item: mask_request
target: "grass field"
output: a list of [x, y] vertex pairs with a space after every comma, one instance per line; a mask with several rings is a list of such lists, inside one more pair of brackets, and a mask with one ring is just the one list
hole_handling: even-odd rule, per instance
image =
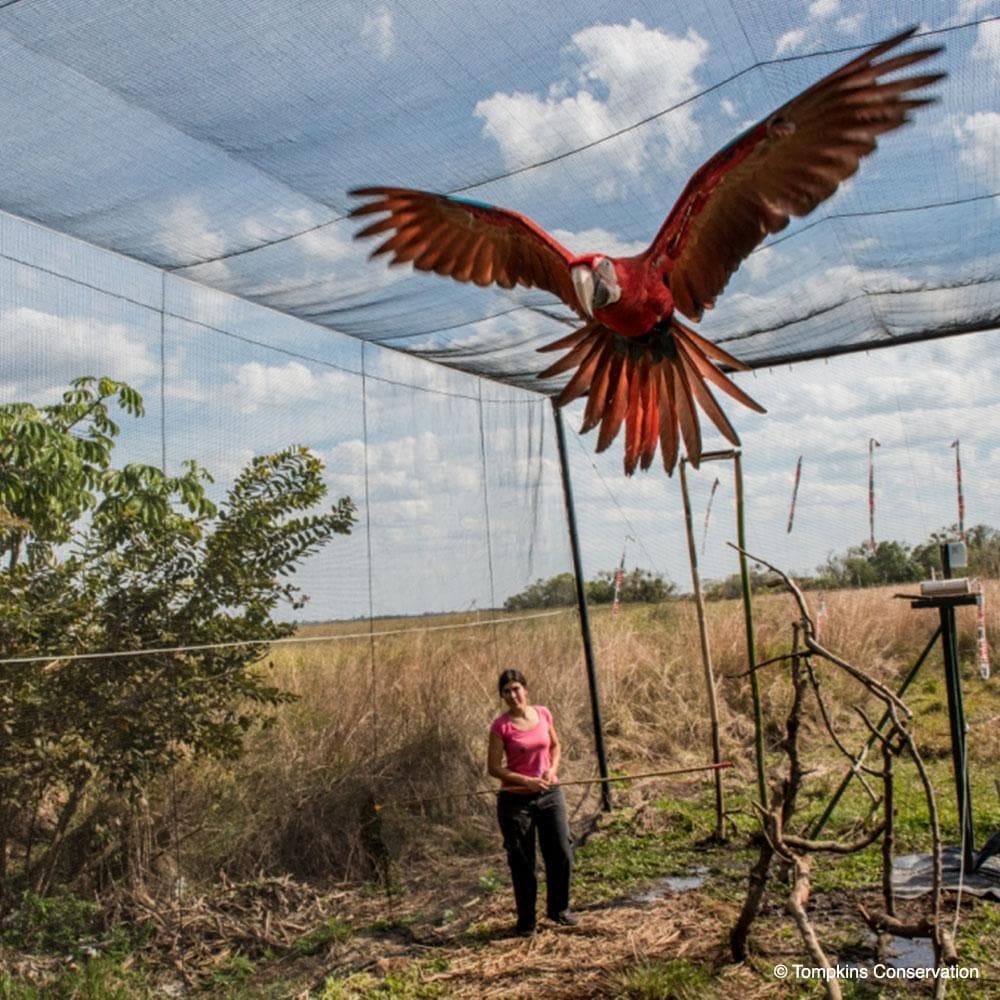
[[[512, 907], [490, 796], [469, 794], [490, 786], [483, 775], [487, 726], [501, 707], [494, 688], [498, 671], [513, 665], [527, 674], [534, 699], [552, 708], [564, 747], [563, 780], [596, 775], [589, 698], [575, 612], [531, 618], [484, 614], [373, 623], [311, 625], [299, 634], [319, 641], [276, 647], [267, 668], [276, 683], [300, 696], [253, 738], [240, 761], [182, 768], [151, 805], [183, 839], [161, 857], [148, 893], [177, 907], [176, 926], [206, 927], [198, 944], [203, 959], [212, 919], [224, 924], [249, 899], [278, 926], [284, 914], [294, 929], [221, 942], [189, 977], [169, 969], [127, 921], [114, 947], [102, 943], [97, 957], [69, 971], [9, 947], [1, 956], [15, 972], [0, 973], [0, 998], [136, 998], [191, 993], [223, 1000], [330, 1000], [372, 997], [729, 997], [821, 995], [817, 982], [779, 983], [769, 971], [776, 962], [809, 962], [783, 904], [785, 890], [774, 887], [751, 937], [753, 961], [736, 967], [727, 962], [725, 941], [745, 892], [756, 822], [750, 802], [755, 786], [747, 657], [740, 605], [720, 601], [707, 607], [725, 755], [736, 764], [724, 779], [731, 840], [723, 846], [704, 843], [714, 827], [712, 781], [699, 775], [616, 785], [614, 813], [602, 816], [595, 788], [566, 789], [574, 828], [583, 839], [574, 884], [575, 904], [585, 917], [581, 930], [545, 932], [526, 947], [503, 938]], [[705, 764], [711, 759], [706, 693], [693, 605], [679, 601], [594, 612], [593, 626], [610, 765], [617, 774]], [[893, 688], [932, 636], [937, 617], [893, 598], [893, 589], [827, 593], [823, 643]], [[981, 682], [974, 666], [974, 611], [959, 611], [973, 799], [979, 841], [1000, 826], [1000, 692], [997, 681]], [[880, 858], [877, 844], [857, 855], [815, 861], [812, 913], [822, 940], [834, 955], [859, 955], [872, 948], [855, 907], [878, 898]], [[907, 696], [918, 746], [932, 773], [945, 841], [958, 838], [941, 653], [934, 649]], [[985, 978], [950, 988], [950, 996], [999, 996], [1000, 903], [963, 902], [958, 946]], [[803, 830], [820, 812], [848, 766], [809, 707], [801, 735], [807, 774], [795, 827]], [[847, 746], [859, 746], [867, 736], [855, 706], [878, 718], [881, 707], [841, 671], [822, 663], [818, 669], [836, 727]], [[786, 663], [761, 671], [769, 778], [781, 775], [780, 745], [792, 693]], [[929, 850], [926, 810], [912, 765], [900, 762], [897, 795], [899, 853]], [[791, 597], [773, 593], [756, 599], [757, 659], [767, 660], [789, 649], [796, 610]], [[851, 829], [869, 809], [864, 791], [854, 782], [824, 836]], [[927, 996], [927, 984], [870, 984], [846, 983], [846, 996]], [[1000, 586], [987, 586], [991, 633]], [[219, 872], [226, 872], [228, 910], [219, 903]], [[700, 879], [700, 884], [662, 882], [671, 876]]]

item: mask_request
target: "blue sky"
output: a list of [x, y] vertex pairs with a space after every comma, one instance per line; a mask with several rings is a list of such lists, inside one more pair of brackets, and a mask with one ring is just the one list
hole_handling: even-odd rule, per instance
[[[253, 454], [301, 441], [324, 457], [333, 495], [371, 496], [373, 609], [378, 613], [489, 607], [532, 579], [568, 568], [549, 404], [543, 397], [360, 343], [351, 334], [509, 372], [544, 363], [533, 350], [563, 328], [530, 308], [549, 304], [539, 293], [486, 292], [368, 262], [343, 214], [352, 185], [381, 182], [449, 190], [476, 183], [472, 194], [530, 213], [573, 249], [627, 252], [644, 247], [693, 168], [745, 126], [847, 57], [790, 58], [871, 41], [901, 27], [890, 11], [841, 0], [739, 6], [706, 3], [555, 6], [426, 4], [200, 5], [181, 3], [101, 9], [72, 0], [41, 0], [0, 13], [0, 80], [21, 98], [10, 118], [0, 208], [80, 237], [68, 239], [8, 216], [0, 221], [0, 399], [51, 399], [70, 378], [87, 371], [129, 380], [145, 394], [150, 414], [122, 447], [129, 458], [159, 462], [161, 416], [166, 427], [168, 465], [195, 456], [214, 472], [221, 489]], [[968, 523], [1000, 524], [997, 425], [1000, 373], [999, 333], [982, 333], [742, 374], [738, 381], [769, 410], [766, 417], [726, 406], [743, 440], [752, 549], [776, 564], [801, 572], [867, 537], [867, 442], [877, 437], [878, 536], [916, 542], [955, 519], [953, 439], [961, 438]], [[1000, 173], [1000, 20], [939, 35], [948, 47], [940, 103], [883, 144], [845, 189], [816, 213], [867, 213], [961, 200], [964, 205], [790, 227], [791, 237], [751, 256], [702, 328], [721, 339], [769, 321], [801, 320], [757, 341], [762, 346], [809, 347], [814, 336], [864, 334], [873, 323], [896, 335], [997, 307]], [[625, 480], [619, 443], [595, 457], [592, 437], [570, 444], [588, 573], [611, 568], [621, 555], [689, 587], [678, 484], [659, 469]], [[351, 617], [368, 611], [367, 515], [357, 530], [303, 570], [309, 618]], [[721, 477], [702, 560], [706, 577], [735, 570], [729, 469], [708, 465], [691, 478], [698, 538], [712, 481]], [[987, 2], [913, 3], [909, 16], [934, 30], [992, 15]], [[805, 458], [795, 531], [784, 532], [798, 455]], [[179, 268], [171, 278], [90, 244]], [[272, 240], [284, 242], [228, 260], [183, 266]], [[167, 381], [160, 410], [161, 304]], [[724, 84], [753, 62], [784, 60]], [[666, 108], [675, 110], [638, 129], [631, 125]], [[566, 412], [570, 431], [580, 423], [578, 404]]]

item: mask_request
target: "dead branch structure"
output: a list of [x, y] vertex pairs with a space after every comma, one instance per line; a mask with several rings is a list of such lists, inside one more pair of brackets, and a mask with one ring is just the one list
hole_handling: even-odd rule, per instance
[[[781, 778], [773, 782], [767, 808], [758, 806], [762, 831], [758, 858], [750, 870], [747, 894], [739, 917], [730, 934], [731, 953], [737, 962], [746, 959], [749, 930], [758, 914], [777, 858], [791, 875], [787, 905], [814, 965], [825, 970], [824, 984], [829, 1000], [840, 1000], [842, 993], [834, 965], [830, 962], [808, 914], [813, 854], [852, 854], [881, 839], [883, 908], [870, 912], [861, 906], [861, 915], [872, 932], [908, 938], [928, 937], [933, 945], [935, 965], [940, 968], [958, 962], [954, 940], [941, 915], [942, 879], [942, 843], [934, 791], [908, 724], [913, 714], [899, 697], [865, 671], [835, 655], [818, 641], [814, 622], [801, 590], [788, 575], [760, 558], [750, 557], [779, 575], [798, 605], [799, 619], [792, 624], [793, 642], [788, 655], [754, 665], [754, 671], [774, 662], [788, 663], [793, 692], [782, 745], [786, 760]], [[810, 690], [815, 700], [824, 729], [837, 751], [846, 757], [874, 801], [874, 812], [882, 817], [856, 840], [814, 840], [791, 832], [798, 797], [804, 778], [798, 741], [803, 711]], [[897, 917], [891, 877], [895, 845], [894, 802], [895, 759], [905, 753], [915, 765], [926, 799], [932, 843], [933, 879], [929, 913], [908, 924]], [[881, 768], [866, 765], [844, 745], [826, 705], [818, 669], [818, 660], [828, 664], [846, 674], [885, 705], [888, 729], [877, 728], [859, 706], [855, 710], [881, 749]], [[882, 797], [876, 797], [866, 777], [881, 783]], [[945, 979], [937, 979], [935, 997], [944, 995]]]

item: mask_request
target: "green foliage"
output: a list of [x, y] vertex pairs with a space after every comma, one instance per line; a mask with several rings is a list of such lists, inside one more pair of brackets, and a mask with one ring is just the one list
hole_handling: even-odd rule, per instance
[[[913, 547], [896, 541], [879, 542], [873, 551], [869, 544], [854, 545], [843, 554], [829, 557], [825, 565], [818, 567], [818, 578], [799, 580], [804, 586], [837, 588], [874, 586], [891, 583], [910, 583], [941, 575], [940, 545], [945, 542], [959, 540], [958, 525], [932, 533], [926, 542]], [[1000, 531], [985, 525], [977, 525], [966, 530], [968, 567], [955, 571], [955, 575], [981, 576], [991, 578], [1000, 577]]]
[[[720, 581], [711, 581], [702, 589], [706, 600], [730, 600], [743, 598], [742, 578], [739, 573], [735, 573]], [[750, 569], [748, 576], [752, 594], [772, 592], [779, 590], [785, 585], [774, 573], [754, 569]]]
[[502, 890], [506, 887], [506, 881], [500, 877], [495, 868], [489, 868], [484, 875], [481, 875], [478, 880], [478, 884], [481, 890], [490, 894], [498, 892]]
[[663, 961], [645, 961], [632, 966], [621, 975], [617, 987], [609, 995], [617, 1000], [708, 1000], [717, 995], [712, 972], [704, 967], [685, 959], [681, 958]]
[[330, 943], [345, 940], [351, 936], [352, 932], [351, 926], [335, 918], [329, 918], [297, 941], [292, 950], [295, 955], [304, 956], [317, 954]]
[[[509, 597], [504, 603], [504, 609], [509, 611], [571, 606], [577, 602], [574, 576], [570, 573], [562, 573], [545, 580], [537, 580], [520, 593]], [[658, 603], [674, 596], [676, 585], [665, 580], [662, 576], [637, 567], [622, 576], [621, 601], [628, 603]], [[616, 570], [598, 572], [597, 578], [586, 582], [585, 587], [588, 602], [593, 604], [612, 603], [614, 596]]]
[[[243, 470], [217, 509], [204, 492], [209, 475], [192, 461], [177, 478], [147, 465], [112, 466], [112, 453], [119, 430], [107, 412], [112, 402], [136, 417], [143, 413], [139, 393], [110, 379], [81, 378], [54, 405], [38, 409], [24, 402], [0, 407], [0, 555], [7, 560], [0, 574], [0, 659], [23, 658], [0, 669], [0, 887], [4, 886], [8, 854], [21, 857], [20, 882], [43, 894], [53, 882], [62, 846], [86, 802], [93, 835], [101, 835], [100, 811], [93, 806], [93, 789], [104, 788], [135, 802], [152, 779], [186, 756], [235, 757], [259, 709], [287, 699], [251, 667], [266, 652], [266, 641], [290, 634], [294, 627], [271, 619], [279, 603], [301, 608], [305, 599], [289, 579], [299, 561], [353, 525], [354, 507], [346, 496], [325, 513], [311, 513], [326, 495], [321, 462], [301, 446], [257, 457]], [[163, 649], [156, 655], [100, 656], [105, 651]], [[65, 661], [59, 655], [88, 654], [94, 658]]]
[[317, 1000], [375, 1000], [379, 998], [390, 998], [394, 1000], [434, 1000], [446, 996], [445, 988], [439, 984], [426, 981], [426, 977], [446, 971], [448, 964], [443, 957], [420, 962], [413, 962], [398, 970], [389, 973], [381, 980], [367, 973], [357, 973], [346, 978], [328, 977]]
[[893, 583], [918, 581], [925, 575], [919, 565], [914, 561], [911, 548], [903, 543], [892, 541], [878, 542], [874, 550], [868, 544], [850, 547], [845, 554], [828, 558], [826, 565], [817, 569], [822, 577], [830, 579], [836, 587], [862, 587]]
[[[941, 575], [940, 544], [959, 539], [958, 525], [932, 533], [927, 542], [913, 547], [897, 541], [880, 541], [873, 550], [868, 542], [853, 546], [843, 553], [829, 556], [825, 564], [817, 567], [817, 576], [797, 576], [797, 583], [804, 589], [835, 589], [865, 587], [896, 583], [912, 583]], [[956, 571], [955, 575], [992, 578], [1000, 578], [1000, 531], [985, 525], [978, 525], [965, 531], [969, 567]], [[741, 577], [737, 572], [720, 581], [709, 582], [703, 589], [707, 600], [739, 599], [742, 595]], [[752, 594], [779, 591], [785, 586], [775, 574], [752, 569], [749, 574]]]
[[23, 892], [16, 907], [4, 922], [0, 935], [0, 942], [29, 953], [65, 955], [75, 953], [81, 947], [96, 941], [100, 934], [99, 909], [95, 903], [66, 893], [60, 893], [47, 897], [42, 897], [30, 892]]
[[140, 973], [129, 963], [124, 963], [112, 957], [98, 956], [77, 962], [60, 971], [42, 984], [32, 983], [0, 972], [0, 1000], [157, 1000], [162, 994], [144, 982]]
[[[965, 540], [967, 548], [968, 567], [955, 574], [992, 578], [1000, 578], [1000, 531], [989, 526], [980, 524], [965, 530]], [[941, 571], [940, 546], [944, 542], [957, 540], [959, 536], [957, 524], [931, 534], [929, 541], [913, 549], [912, 558], [921, 568], [922, 578], [930, 578], [932, 568], [939, 576]]]
[[239, 986], [247, 981], [253, 974], [255, 970], [254, 962], [246, 956], [238, 953], [230, 956], [214, 973], [212, 977], [212, 987], [224, 989], [230, 987]]

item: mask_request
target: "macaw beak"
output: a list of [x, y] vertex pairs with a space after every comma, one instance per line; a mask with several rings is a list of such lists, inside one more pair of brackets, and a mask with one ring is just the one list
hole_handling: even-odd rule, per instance
[[595, 301], [595, 282], [592, 269], [587, 265], [577, 265], [571, 269], [572, 281], [581, 307], [588, 318], [593, 318], [593, 312]]
[[604, 307], [613, 301], [612, 292], [608, 285], [598, 277], [594, 279], [594, 289], [592, 299], [592, 309], [599, 309]]

